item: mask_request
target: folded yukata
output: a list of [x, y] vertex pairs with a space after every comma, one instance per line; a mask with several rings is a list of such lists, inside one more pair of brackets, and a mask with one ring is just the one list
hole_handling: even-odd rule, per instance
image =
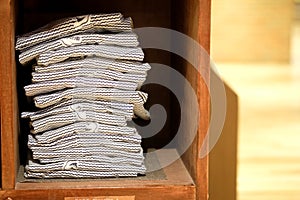
[[99, 32], [110, 31], [114, 32], [131, 31], [132, 27], [132, 22], [130, 18], [126, 19], [123, 18], [122, 14], [118, 13], [113, 13], [111, 14], [97, 14], [85, 15], [58, 20], [51, 23], [41, 28], [29, 33], [18, 37], [16, 44], [16, 50], [23, 50], [46, 41], [50, 41], [56, 39], [66, 36], [71, 35], [78, 33], [93, 32]]
[[136, 128], [128, 123], [134, 117], [139, 117], [145, 120], [150, 120], [150, 113], [143, 107], [148, 98], [148, 94], [140, 90], [151, 67], [148, 63], [143, 63], [144, 55], [143, 51], [139, 44], [138, 37], [133, 31], [132, 18], [125, 18], [119, 13], [110, 14], [93, 14], [67, 18], [53, 22], [33, 32], [17, 37], [16, 45], [19, 55], [19, 61], [22, 65], [32, 67], [32, 83], [24, 86], [25, 94], [35, 107], [28, 105], [28, 110], [21, 113], [21, 117], [29, 121], [28, 141], [27, 146], [30, 153], [24, 174], [25, 178], [95, 178], [136, 176], [145, 174], [146, 170], [144, 163], [143, 149], [141, 145], [142, 139]]
[[97, 34], [93, 33], [89, 34], [79, 34], [62, 38], [60, 39], [49, 42], [45, 42], [35, 46], [22, 52], [19, 56], [19, 60], [21, 64], [25, 64], [30, 61], [36, 58], [44, 52], [57, 50], [66, 47], [84, 45], [88, 44], [115, 45], [129, 47], [137, 47], [139, 43], [137, 39], [137, 35], [132, 32], [122, 32], [115, 34]]
[[99, 57], [87, 57], [82, 59], [66, 61], [58, 63], [51, 64], [47, 66], [38, 66], [38, 65], [33, 67], [35, 72], [56, 72], [65, 70], [70, 69], [76, 69], [80, 68], [84, 69], [88, 68], [103, 69], [108, 69], [124, 73], [142, 74], [146, 74], [147, 71], [151, 69], [151, 67], [148, 63], [144, 63], [131, 61], [125, 61], [110, 59]]

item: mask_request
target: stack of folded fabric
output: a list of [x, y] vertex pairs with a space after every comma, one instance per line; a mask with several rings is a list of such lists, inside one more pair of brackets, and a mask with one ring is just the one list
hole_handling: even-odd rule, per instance
[[32, 178], [90, 178], [134, 176], [145, 173], [143, 151], [141, 147], [141, 138], [136, 129], [126, 124], [134, 117], [139, 117], [146, 120], [150, 118], [149, 112], [143, 106], [149, 96], [145, 93], [138, 90], [146, 79], [147, 71], [151, 69], [149, 63], [142, 63], [144, 56], [143, 52], [139, 45], [136, 34], [132, 32], [132, 23], [130, 18], [124, 19], [120, 13], [81, 16], [60, 20], [46, 26], [38, 30], [17, 38], [16, 49], [20, 51], [19, 60], [22, 65], [27, 65], [34, 62], [32, 77], [32, 84], [25, 86], [26, 95], [32, 97], [37, 110], [22, 113], [22, 117], [30, 119], [31, 132], [28, 137], [28, 147], [32, 152], [32, 156], [25, 168], [25, 177]]

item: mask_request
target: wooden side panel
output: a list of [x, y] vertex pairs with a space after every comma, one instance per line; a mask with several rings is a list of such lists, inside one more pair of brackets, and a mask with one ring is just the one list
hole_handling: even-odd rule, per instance
[[237, 163], [237, 143], [238, 121], [238, 98], [236, 94], [226, 85], [225, 86], [226, 93], [227, 99], [227, 112], [223, 130], [221, 135], [217, 143], [213, 148], [209, 155], [209, 194], [210, 200], [228, 199], [232, 200], [236, 200], [236, 177], [237, 171], [236, 167]]
[[[176, 1], [176, 4], [173, 8], [174, 12], [177, 12], [176, 19], [174, 23], [174, 28], [179, 31], [189, 36], [198, 42], [206, 51], [199, 54], [200, 66], [201, 75], [197, 73], [197, 72], [191, 64], [184, 61], [181, 62], [176, 59], [176, 65], [180, 65], [178, 68], [190, 82], [197, 95], [200, 114], [197, 136], [190, 147], [182, 157], [183, 160], [187, 168], [194, 180], [197, 186], [197, 199], [208, 199], [208, 157], [201, 158], [199, 157], [200, 149], [207, 147], [202, 147], [202, 143], [207, 133], [209, 122], [209, 109], [210, 103], [209, 92], [207, 83], [209, 84], [209, 63], [210, 35], [210, 7], [211, 5], [210, 0], [188, 0], [186, 1]], [[188, 53], [195, 54], [194, 49], [187, 49]], [[190, 110], [189, 105], [185, 105], [187, 110]], [[181, 138], [179, 143], [187, 138]]]
[[17, 120], [18, 111], [17, 106], [16, 77], [16, 71], [14, 47], [14, 1], [2, 0], [0, 3], [0, 17], [1, 21], [0, 36], [0, 42], [1, 46], [0, 51], [0, 63], [1, 75], [0, 79], [1, 83], [1, 140], [2, 143], [1, 148], [2, 177], [2, 188], [13, 188], [15, 183], [16, 172], [17, 162], [17, 135], [18, 131]]
[[202, 55], [200, 55], [200, 63], [201, 77], [198, 76], [199, 85], [197, 91], [199, 99], [200, 109], [200, 114], [198, 135], [197, 154], [196, 158], [197, 160], [197, 167], [196, 171], [197, 175], [196, 183], [197, 187], [197, 195], [198, 199], [204, 200], [209, 198], [208, 193], [208, 180], [209, 182], [208, 173], [208, 154], [206, 157], [200, 158], [200, 149], [203, 148], [205, 149], [209, 147], [207, 146], [202, 147], [204, 139], [208, 133], [210, 114], [210, 103], [209, 86], [210, 74], [209, 76], [210, 68], [210, 60], [207, 60], [207, 53], [210, 54], [210, 27], [211, 5], [211, 0], [200, 0], [200, 4], [199, 9], [200, 10], [199, 17], [199, 22], [198, 39], [197, 39], [206, 52], [202, 52]]
[[[174, 17], [173, 26], [174, 29], [185, 34], [191, 38], [195, 40], [197, 39], [198, 28], [199, 2], [192, 0], [182, 1], [178, 0], [173, 6]], [[192, 65], [185, 60], [185, 58], [173, 57], [173, 64], [178, 71], [185, 76], [193, 88], [195, 93], [197, 94], [198, 81], [197, 72]], [[197, 178], [196, 170], [197, 166], [197, 158], [196, 160], [197, 152], [198, 140], [196, 135], [196, 137], [182, 158], [188, 170], [195, 182]], [[194, 133], [187, 135], [187, 131], [183, 136], [179, 138], [178, 143], [179, 152], [184, 151], [186, 145], [191, 138], [189, 137], [194, 137]], [[180, 115], [184, 118], [187, 129], [193, 125], [189, 119], [185, 119], [190, 115], [185, 116], [181, 113], [177, 113], [173, 114], [176, 116]], [[181, 89], [184, 95], [184, 100], [186, 100], [190, 97], [186, 90], [187, 89], [184, 84]], [[189, 104], [183, 104], [182, 110], [188, 112], [192, 109]], [[192, 50], [185, 47], [186, 55], [190, 55], [192, 52]]]

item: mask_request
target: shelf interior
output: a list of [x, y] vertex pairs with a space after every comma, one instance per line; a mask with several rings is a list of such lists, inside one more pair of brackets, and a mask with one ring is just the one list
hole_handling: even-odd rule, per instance
[[[0, 3], [3, 28], [0, 32], [0, 40], [2, 45], [0, 62], [1, 74], [1, 85], [6, 85], [1, 90], [2, 101], [6, 103], [1, 105], [1, 140], [3, 144], [1, 150], [2, 188], [9, 190], [15, 189], [20, 190], [26, 190], [31, 195], [30, 190], [41, 188], [45, 190], [49, 188], [83, 188], [120, 187], [128, 189], [128, 187], [158, 187], [164, 185], [177, 185], [183, 189], [182, 185], [196, 186], [202, 198], [207, 196], [207, 158], [199, 159], [199, 149], [208, 127], [209, 115], [209, 96], [206, 87], [203, 82], [191, 68], [189, 64], [178, 59], [168, 51], [145, 49], [145, 61], [159, 63], [170, 66], [178, 71], [189, 80], [197, 95], [200, 110], [199, 129], [195, 138], [187, 151], [182, 155], [181, 147], [191, 137], [188, 133], [189, 123], [187, 125], [182, 136], [177, 142], [177, 149], [180, 153], [181, 159], [166, 167], [163, 170], [167, 178], [163, 180], [155, 179], [141, 180], [135, 179], [76, 181], [78, 180], [59, 181], [51, 183], [41, 182], [43, 183], [25, 182], [17, 178], [18, 169], [25, 164], [27, 156], [27, 148], [26, 139], [28, 134], [27, 125], [19, 117], [21, 111], [28, 111], [23, 87], [30, 78], [30, 69], [19, 65], [14, 48], [16, 36], [33, 30], [45, 24], [54, 20], [81, 14], [97, 13], [120, 12], [125, 16], [133, 18], [135, 27], [159, 27], [168, 28], [179, 31], [191, 37], [209, 50], [210, 0], [204, 0], [126, 0], [122, 1], [116, 0], [87, 0], [83, 3], [79, 0], [67, 1], [64, 5], [58, 0], [25, 0], [5, 0]], [[149, 108], [154, 104], [162, 104], [166, 110], [168, 117], [165, 125], [161, 131], [153, 137], [145, 139], [142, 144], [144, 149], [154, 148], [160, 149], [170, 142], [174, 137], [178, 128], [181, 113], [174, 112], [177, 102], [171, 92], [164, 88], [156, 85], [144, 88], [151, 97], [145, 108]], [[187, 102], [185, 112], [193, 108]], [[183, 50], [193, 53], [189, 48]], [[187, 122], [191, 122], [190, 118], [186, 117]], [[207, 70], [210, 66], [202, 66]], [[147, 192], [152, 193], [152, 189]]]

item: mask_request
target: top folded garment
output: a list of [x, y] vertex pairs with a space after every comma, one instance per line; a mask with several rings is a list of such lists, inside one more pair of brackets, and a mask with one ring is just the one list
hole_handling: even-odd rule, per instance
[[76, 46], [88, 44], [115, 45], [120, 46], [133, 47], [137, 47], [139, 44], [136, 33], [131, 32], [120, 32], [122, 33], [106, 34], [108, 33], [103, 34], [95, 33], [82, 34], [78, 34], [57, 39], [53, 41], [47, 42], [43, 42], [39, 44], [25, 50], [19, 55], [19, 60], [21, 64], [25, 64], [30, 61], [34, 59], [44, 52], [56, 50], [63, 48], [72, 46]]
[[34, 31], [24, 35], [17, 37], [16, 48], [18, 50], [23, 50], [43, 42], [79, 33], [98, 32], [102, 32], [106, 31], [117, 32], [128, 31], [132, 30], [132, 22], [130, 18], [124, 19], [121, 13], [114, 13], [110, 14], [95, 14], [79, 16], [67, 18], [60, 20], [54, 22]]

